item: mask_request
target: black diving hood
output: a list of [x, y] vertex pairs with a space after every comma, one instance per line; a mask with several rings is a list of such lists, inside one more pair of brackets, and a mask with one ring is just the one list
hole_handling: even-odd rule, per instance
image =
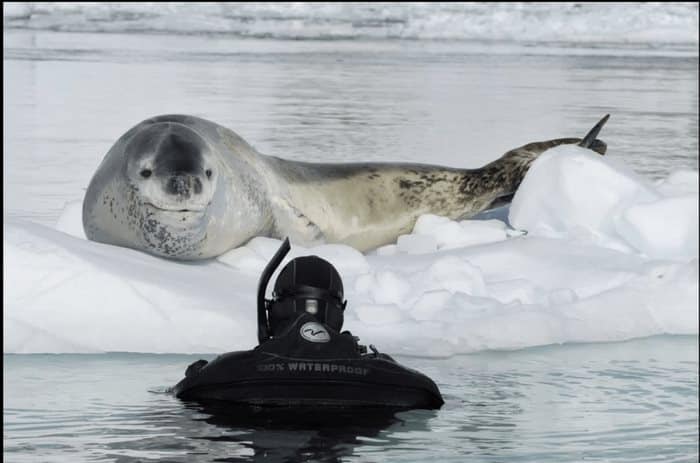
[[[337, 273], [331, 265], [321, 259], [310, 261], [321, 277], [294, 288], [286, 288], [269, 300], [265, 299], [266, 288], [272, 275], [290, 250], [289, 242], [286, 238], [264, 270], [259, 281], [257, 300], [258, 337], [259, 345], [252, 350], [222, 354], [211, 361], [199, 360], [188, 367], [183, 378], [172, 390], [179, 399], [210, 403], [262, 407], [330, 407], [351, 408], [438, 409], [444, 403], [439, 390], [432, 380], [419, 372], [400, 365], [394, 359], [370, 346], [371, 354], [349, 331], [339, 332], [343, 320], [336, 315], [346, 308], [342, 296], [342, 281], [335, 281]], [[282, 280], [285, 271], [296, 259], [281, 271], [278, 281]], [[320, 315], [319, 307], [325, 307], [326, 319]], [[295, 277], [299, 267], [294, 266]]]

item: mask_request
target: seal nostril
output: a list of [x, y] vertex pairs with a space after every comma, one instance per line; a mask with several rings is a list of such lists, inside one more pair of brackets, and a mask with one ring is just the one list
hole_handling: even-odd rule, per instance
[[188, 195], [190, 187], [190, 183], [187, 178], [178, 175], [170, 178], [167, 183], [167, 191], [172, 194], [179, 195]]
[[205, 172], [205, 173], [207, 177], [207, 178], [211, 178], [212, 172], [212, 170], [211, 169], [207, 169]]
[[149, 178], [151, 176], [152, 172], [150, 169], [143, 169], [140, 173], [141, 176], [145, 178]]

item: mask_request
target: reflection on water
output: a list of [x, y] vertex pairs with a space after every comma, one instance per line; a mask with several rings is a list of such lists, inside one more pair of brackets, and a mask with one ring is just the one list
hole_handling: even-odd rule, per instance
[[[407, 422], [395, 417], [393, 413], [324, 413], [319, 411], [303, 414], [280, 410], [275, 412], [224, 409], [220, 407], [213, 408], [194, 404], [169, 403], [167, 407], [129, 418], [142, 422], [148, 428], [163, 431], [143, 437], [137, 432], [127, 438], [106, 443], [104, 456], [120, 457], [120, 461], [130, 461], [130, 456], [141, 461], [159, 456], [178, 461], [249, 461], [264, 457], [269, 461], [324, 461], [335, 462], [353, 455], [355, 447], [368, 443], [378, 447], [391, 446], [395, 439], [388, 437], [379, 437], [379, 432], [394, 425], [406, 426]], [[414, 413], [408, 426], [413, 429], [424, 429], [429, 413], [423, 417]]]
[[410, 422], [399, 420], [392, 411], [326, 412], [319, 410], [309, 411], [304, 413], [281, 410], [259, 410], [252, 412], [246, 409], [226, 410], [221, 408], [201, 407], [190, 404], [186, 406], [207, 413], [208, 417], [192, 419], [216, 426], [224, 434], [203, 436], [197, 438], [211, 441], [232, 443], [228, 448], [241, 450], [246, 449], [252, 451], [252, 455], [235, 456], [236, 451], [231, 451], [233, 455], [216, 461], [244, 461], [252, 457], [264, 457], [272, 461], [302, 461], [306, 460], [334, 462], [353, 455], [354, 448], [367, 442], [375, 446], [393, 446], [398, 441], [388, 436], [380, 436], [380, 431], [396, 424], [414, 429], [427, 429], [425, 425], [427, 416], [435, 416], [435, 412], [424, 413], [424, 417], [414, 413]]
[[172, 461], [176, 462], [253, 461], [264, 457], [269, 461], [462, 461], [469, 460], [494, 462], [511, 461], [548, 462], [575, 461], [692, 461], [698, 459], [698, 336], [664, 336], [622, 343], [556, 346], [513, 352], [490, 352], [444, 359], [400, 358], [401, 363], [420, 370], [435, 380], [444, 395], [445, 405], [438, 411], [419, 410], [384, 414], [343, 413], [314, 410], [304, 415], [285, 411], [261, 413], [182, 402], [164, 391], [180, 379], [186, 366], [201, 356], [133, 354], [63, 355], [4, 355], [4, 455], [8, 461]]

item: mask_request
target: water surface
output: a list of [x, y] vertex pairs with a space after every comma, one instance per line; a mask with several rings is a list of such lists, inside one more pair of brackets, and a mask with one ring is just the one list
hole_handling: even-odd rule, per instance
[[213, 415], [197, 406], [185, 403], [163, 392], [182, 378], [186, 366], [195, 360], [214, 356], [128, 354], [44, 355], [4, 355], [4, 457], [9, 462], [60, 461], [249, 461], [266, 454], [268, 461], [455, 461], [520, 461], [543, 462], [580, 461], [679, 461], [698, 461], [698, 336], [668, 336], [618, 343], [569, 345], [527, 349], [516, 352], [487, 352], [441, 360], [400, 357], [398, 361], [432, 376], [444, 395], [445, 405], [439, 411], [410, 411], [382, 417], [346, 416], [307, 425], [295, 423], [294, 415], [268, 420], [248, 421], [235, 414], [229, 416]]

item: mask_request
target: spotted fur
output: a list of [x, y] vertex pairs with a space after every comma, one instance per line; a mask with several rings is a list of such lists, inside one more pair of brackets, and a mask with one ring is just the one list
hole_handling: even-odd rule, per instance
[[[581, 144], [604, 155], [605, 144], [595, 138], [606, 117], [583, 139], [565, 138], [527, 144], [478, 169], [462, 169], [421, 164], [379, 163], [330, 164], [297, 162], [260, 154], [235, 133], [215, 123], [191, 116], [169, 115], [147, 119], [124, 134], [109, 151], [90, 183], [83, 205], [83, 224], [88, 239], [133, 248], [164, 257], [189, 260], [213, 257], [244, 243], [254, 236], [289, 237], [298, 244], [345, 243], [364, 251], [396, 240], [399, 235], [410, 232], [420, 214], [431, 213], [457, 219], [470, 217], [515, 192], [531, 164], [542, 152], [562, 144]], [[181, 171], [189, 172], [183, 178], [171, 179]], [[148, 175], [138, 176], [146, 168]], [[147, 162], [155, 163], [152, 171]]]

